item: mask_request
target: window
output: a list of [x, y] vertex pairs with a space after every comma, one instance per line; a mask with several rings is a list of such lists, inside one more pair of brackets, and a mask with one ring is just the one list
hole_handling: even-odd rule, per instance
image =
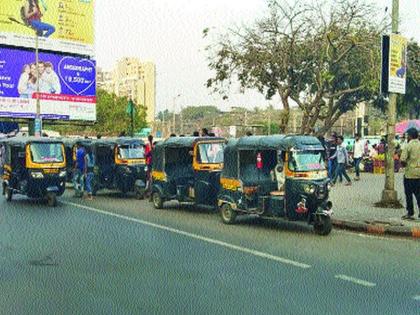
[[216, 164], [223, 163], [223, 153], [225, 145], [224, 143], [203, 143], [198, 145], [198, 149], [199, 155], [198, 160], [200, 163], [207, 164]]
[[30, 146], [30, 150], [33, 162], [38, 163], [44, 163], [63, 162], [64, 158], [62, 148], [62, 144], [58, 143], [31, 143]]
[[289, 161], [288, 166], [290, 170], [295, 171], [308, 171], [325, 170], [324, 156], [323, 151], [298, 151], [296, 152], [292, 152], [289, 156]]
[[135, 144], [131, 145], [123, 145], [118, 147], [118, 152], [119, 158], [124, 159], [141, 159], [145, 157], [144, 148], [145, 147]]

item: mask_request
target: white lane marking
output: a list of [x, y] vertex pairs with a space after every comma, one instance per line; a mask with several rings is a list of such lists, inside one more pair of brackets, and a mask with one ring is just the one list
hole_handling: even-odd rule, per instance
[[343, 274], [338, 274], [340, 275], [335, 275], [335, 278], [347, 281], [360, 285], [368, 287], [373, 287], [377, 285], [374, 283], [348, 276]]
[[417, 301], [420, 301], [420, 295], [416, 295], [418, 296], [414, 296], [413, 299]]
[[182, 235], [209, 243], [221, 246], [227, 248], [259, 257], [267, 259], [305, 269], [312, 267], [310, 265], [281, 257], [262, 252], [248, 248], [228, 243], [214, 239], [191, 233], [173, 228], [167, 226], [154, 223], [118, 214], [101, 210], [95, 208], [77, 204], [75, 203], [61, 201], [61, 203], [68, 205], [95, 212], [102, 214], [107, 215], [134, 222], [153, 227], [159, 229]]

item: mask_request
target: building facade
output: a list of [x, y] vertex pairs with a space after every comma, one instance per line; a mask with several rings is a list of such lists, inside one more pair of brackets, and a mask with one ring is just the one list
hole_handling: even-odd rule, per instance
[[126, 57], [118, 61], [113, 70], [109, 71], [103, 71], [99, 67], [97, 70], [97, 87], [105, 90], [110, 93], [114, 93], [118, 96], [131, 98], [136, 105], [141, 106], [145, 106], [146, 110], [146, 118], [149, 125], [153, 125], [155, 118], [156, 92], [156, 68], [154, 63], [150, 62], [142, 62], [137, 58], [130, 58]]

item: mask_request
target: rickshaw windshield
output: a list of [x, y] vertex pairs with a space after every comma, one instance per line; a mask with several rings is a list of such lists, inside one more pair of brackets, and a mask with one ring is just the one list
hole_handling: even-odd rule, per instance
[[323, 151], [295, 151], [291, 152], [288, 164], [289, 169], [292, 171], [312, 171], [325, 170], [324, 156]]
[[56, 163], [64, 162], [63, 150], [62, 149], [62, 144], [58, 143], [31, 143], [30, 146], [31, 158], [34, 163], [53, 163], [58, 162]]
[[118, 147], [118, 153], [120, 158], [125, 159], [143, 159], [145, 156], [144, 150], [143, 146], [139, 145], [123, 145]]
[[223, 155], [225, 144], [223, 143], [200, 143], [202, 144], [198, 144], [199, 158], [199, 162], [205, 164], [218, 164], [223, 163]]

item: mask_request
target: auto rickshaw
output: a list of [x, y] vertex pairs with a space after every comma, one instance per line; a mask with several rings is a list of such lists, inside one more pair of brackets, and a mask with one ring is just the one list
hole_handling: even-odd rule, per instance
[[103, 189], [118, 190], [125, 194], [129, 192], [134, 192], [137, 199], [144, 199], [146, 184], [146, 166], [144, 144], [143, 140], [132, 138], [122, 137], [120, 138], [114, 138], [91, 140], [90, 146], [94, 155], [95, 164], [94, 171], [94, 178], [92, 184], [93, 195], [96, 195], [97, 191]]
[[155, 209], [161, 209], [166, 201], [176, 200], [181, 203], [193, 204], [196, 206], [217, 208], [217, 197], [220, 186], [220, 175], [223, 165], [223, 151], [225, 146], [226, 140], [222, 138], [210, 137], [173, 137], [157, 144], [156, 145], [153, 152], [152, 173], [152, 198]]
[[254, 136], [235, 139], [228, 142], [224, 154], [224, 166], [221, 177], [221, 187], [218, 199], [218, 203], [222, 220], [226, 224], [233, 224], [238, 214], [254, 214], [267, 218], [282, 218], [293, 221], [305, 221], [314, 226], [315, 232], [321, 235], [326, 235], [330, 233], [332, 228], [331, 220], [332, 210], [332, 203], [328, 200], [330, 185], [325, 166], [325, 150], [317, 138], [309, 136], [290, 136], [276, 135], [274, 136]]
[[62, 141], [55, 139], [27, 137], [19, 137], [17, 138], [11, 138], [3, 142], [5, 149], [5, 153], [3, 181], [3, 193], [7, 201], [11, 201], [14, 194], [20, 194], [28, 196], [30, 198], [39, 198], [46, 199], [49, 206], [57, 206], [57, 196], [61, 196], [65, 192], [66, 169], [66, 161], [64, 145]]

